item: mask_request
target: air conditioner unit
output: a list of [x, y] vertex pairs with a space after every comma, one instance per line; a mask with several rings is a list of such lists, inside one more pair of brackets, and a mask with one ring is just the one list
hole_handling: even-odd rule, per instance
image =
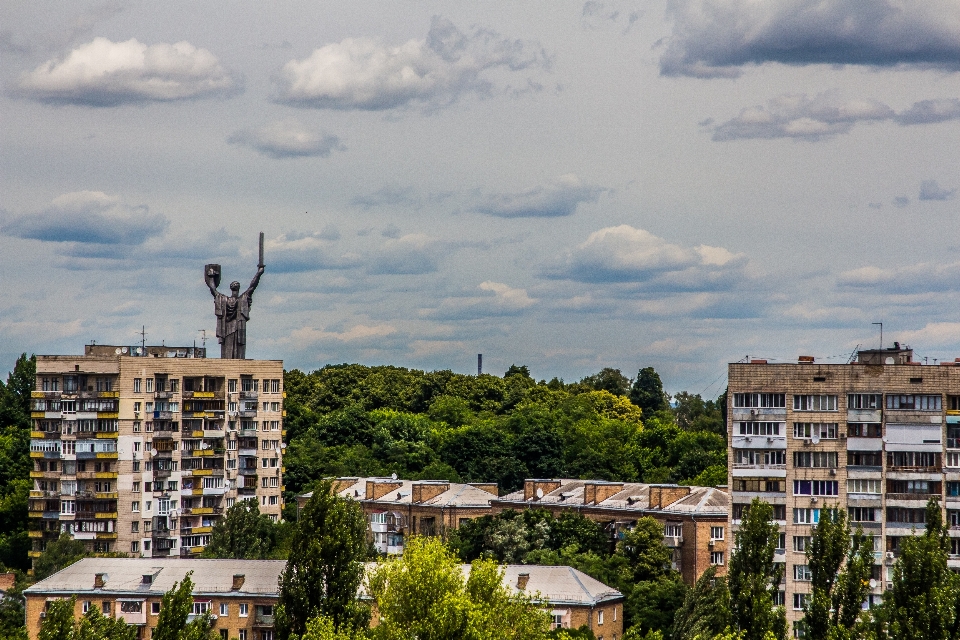
[[751, 409], [750, 411], [750, 415], [752, 416], [756, 416], [758, 413], [756, 409]]
[[830, 471], [830, 475], [834, 476], [837, 475], [837, 469], [833, 468], [831, 468]]
[[39, 616], [41, 620], [46, 619], [47, 615], [48, 614], [44, 611], [42, 612], [41, 612]]
[[814, 504], [818, 503], [818, 498], [816, 497], [811, 497], [811, 503]]
[[772, 443], [773, 441], [773, 437], [768, 435], [767, 440], [768, 443]]
[[885, 557], [889, 560], [893, 560], [894, 558], [895, 557], [893, 552], [891, 551], [887, 551]]
[[709, 539], [708, 546], [710, 547], [714, 547], [715, 545], [715, 540], [711, 539], [710, 541]]
[[886, 588], [888, 589], [892, 589], [893, 587], [893, 583], [891, 582], [887, 582], [886, 584]]
[[846, 439], [847, 437], [847, 436], [846, 432], [840, 432], [839, 434], [839, 438], [842, 439]]

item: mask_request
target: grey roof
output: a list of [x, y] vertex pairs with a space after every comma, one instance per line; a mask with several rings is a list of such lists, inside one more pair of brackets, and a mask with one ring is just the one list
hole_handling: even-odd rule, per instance
[[591, 481], [562, 479], [559, 488], [545, 494], [536, 501], [525, 501], [523, 489], [500, 497], [498, 503], [514, 503], [573, 506], [579, 506], [640, 512], [655, 512], [667, 515], [714, 516], [726, 517], [730, 508], [730, 495], [721, 489], [710, 487], [691, 486], [687, 495], [662, 508], [650, 507], [650, 487], [655, 485], [640, 483], [623, 483], [623, 488], [615, 494], [597, 504], [583, 505], [584, 485]]
[[[181, 581], [188, 571], [193, 571], [194, 595], [243, 595], [276, 596], [278, 592], [278, 579], [286, 563], [282, 560], [189, 559], [173, 558], [84, 558], [78, 562], [33, 585], [25, 591], [29, 594], [91, 594], [116, 593], [158, 596], [169, 590], [175, 582]], [[243, 586], [237, 591], [231, 590], [234, 574], [244, 574]], [[95, 575], [99, 573], [105, 574], [103, 589], [94, 589]], [[143, 577], [146, 573], [154, 576], [151, 584], [143, 584]]]
[[[355, 480], [352, 483], [340, 489], [338, 495], [368, 502], [401, 505], [412, 504], [413, 484], [425, 484], [438, 483], [449, 484], [449, 489], [429, 499], [416, 504], [423, 505], [467, 507], [488, 507], [491, 501], [498, 497], [488, 492], [470, 484], [428, 480], [418, 481], [395, 479], [388, 477], [359, 477], [355, 478], [340, 478], [336, 480]], [[392, 490], [378, 499], [365, 500], [367, 481], [396, 482], [401, 483], [400, 487]], [[308, 499], [313, 496], [313, 492], [308, 492], [297, 497]]]

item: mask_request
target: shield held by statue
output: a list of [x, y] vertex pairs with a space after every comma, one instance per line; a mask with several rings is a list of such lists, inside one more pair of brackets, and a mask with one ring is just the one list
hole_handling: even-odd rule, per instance
[[208, 284], [212, 282], [214, 288], [218, 288], [221, 281], [221, 265], [217, 264], [207, 264], [204, 269], [205, 273], [205, 279]]

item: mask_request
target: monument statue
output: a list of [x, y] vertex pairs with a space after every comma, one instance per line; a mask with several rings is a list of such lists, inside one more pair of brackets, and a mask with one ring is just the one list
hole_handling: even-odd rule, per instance
[[235, 281], [230, 284], [231, 295], [225, 295], [217, 290], [221, 279], [221, 264], [206, 264], [205, 269], [205, 281], [215, 301], [215, 313], [217, 317], [216, 335], [221, 346], [221, 359], [244, 359], [246, 343], [246, 324], [249, 319], [250, 307], [252, 303], [252, 295], [257, 286], [264, 271], [263, 245], [264, 235], [261, 231], [259, 238], [259, 260], [257, 272], [246, 291], [240, 294], [240, 283]]

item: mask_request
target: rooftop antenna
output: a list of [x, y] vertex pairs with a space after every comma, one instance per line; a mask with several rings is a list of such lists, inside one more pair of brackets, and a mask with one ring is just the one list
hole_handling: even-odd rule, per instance
[[482, 375], [482, 354], [478, 354], [477, 357], [477, 374], [478, 376]]
[[145, 336], [147, 335], [145, 331], [145, 325], [143, 325], [142, 328], [141, 332], [139, 332], [139, 334], [141, 338], [141, 346], [142, 354], [144, 355], [146, 354], [145, 347]]
[[858, 344], [854, 349], [848, 359], [847, 364], [852, 364], [855, 360], [857, 357], [861, 345], [858, 342]]
[[200, 329], [197, 331], [201, 333], [202, 341], [202, 346], [205, 350], [206, 330], [204, 329]]
[[875, 325], [879, 325], [880, 329], [880, 349], [882, 352], [883, 346], [883, 323], [881, 322], [874, 322], [871, 324]]

